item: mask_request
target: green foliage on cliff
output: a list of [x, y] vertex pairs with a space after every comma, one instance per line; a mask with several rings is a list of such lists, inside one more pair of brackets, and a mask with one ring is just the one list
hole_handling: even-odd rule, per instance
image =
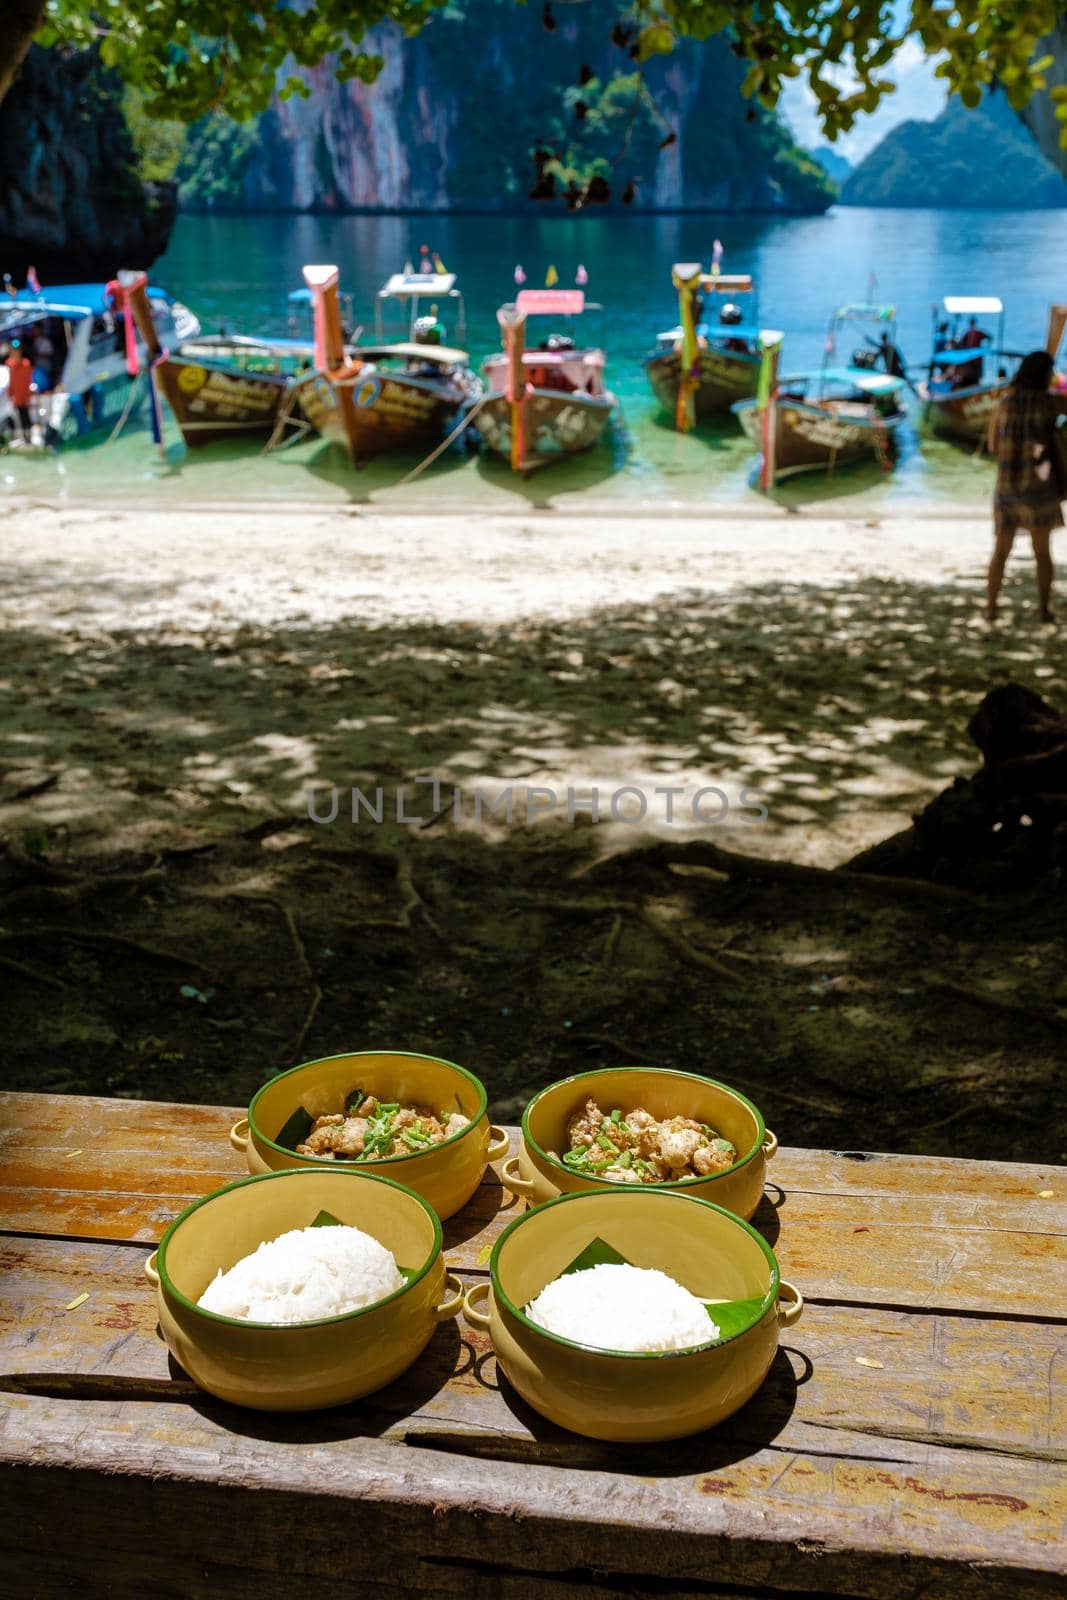
[[842, 203], [866, 206], [949, 208], [959, 207], [1010, 208], [1067, 207], [1067, 183], [1037, 149], [1002, 94], [985, 98], [979, 108], [971, 110], [954, 100], [937, 119], [929, 122], [910, 121], [899, 125], [865, 158], [842, 188]]
[[185, 148], [188, 129], [183, 122], [152, 117], [146, 112], [144, 91], [128, 85], [122, 98], [122, 106], [128, 130], [137, 154], [142, 177], [147, 180], [166, 181], [174, 178]]
[[189, 128], [185, 147], [176, 173], [181, 203], [205, 209], [239, 209], [241, 205], [243, 174], [257, 141], [257, 123], [238, 123], [217, 112], [203, 118]]

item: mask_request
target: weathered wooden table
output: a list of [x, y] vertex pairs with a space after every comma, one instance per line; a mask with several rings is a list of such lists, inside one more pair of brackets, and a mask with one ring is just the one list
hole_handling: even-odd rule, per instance
[[[199, 1392], [169, 1360], [141, 1265], [166, 1224], [188, 1201], [241, 1174], [226, 1133], [239, 1110], [47, 1096], [0, 1095], [3, 1396], [2, 1591], [35, 1600], [54, 1595], [204, 1597], [466, 1596], [468, 1600], [607, 1600], [611, 1597], [853, 1596], [881, 1600], [1065, 1595], [1067, 1264], [1064, 1246], [1067, 1169], [781, 1149], [757, 1221], [808, 1302], [758, 1397], [715, 1432], [666, 1446], [618, 1447], [588, 1441], [543, 1423], [499, 1379], [487, 1339], [459, 1322], [444, 1325], [406, 1378], [364, 1402], [327, 1413], [276, 1416], [233, 1409]], [[489, 1246], [516, 1208], [490, 1173], [470, 1206], [446, 1226], [446, 1258], [470, 1282], [486, 1274]]]

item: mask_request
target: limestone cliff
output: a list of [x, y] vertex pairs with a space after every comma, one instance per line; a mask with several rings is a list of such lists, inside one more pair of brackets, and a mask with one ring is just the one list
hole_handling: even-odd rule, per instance
[[19, 283], [32, 263], [44, 282], [112, 276], [120, 265], [151, 263], [165, 248], [175, 211], [173, 188], [143, 182], [121, 107], [121, 92], [114, 75], [101, 69], [94, 51], [60, 53], [32, 47], [12, 90], [0, 104], [0, 261]]
[[[647, 75], [657, 110], [643, 106], [632, 124], [624, 102], [594, 104], [608, 81], [634, 64], [609, 36], [618, 7], [603, 0], [559, 9], [556, 30], [545, 33], [539, 6], [517, 7], [512, 0], [465, 0], [434, 14], [419, 37], [406, 40], [393, 24], [382, 25], [367, 41], [385, 60], [377, 83], [336, 83], [328, 62], [302, 75], [310, 95], [275, 101], [249, 139], [238, 141], [228, 175], [217, 157], [221, 118], [193, 131], [181, 172], [183, 205], [255, 210], [422, 210], [526, 208], [534, 173], [532, 150], [547, 145], [571, 168], [613, 173], [615, 201], [629, 177], [637, 179], [635, 206], [658, 209], [821, 210], [835, 193], [819, 166], [798, 150], [778, 120], [740, 97], [743, 68], [722, 38], [684, 45], [673, 55], [650, 64]], [[596, 76], [588, 95], [593, 113], [584, 120], [564, 95], [584, 64]]]

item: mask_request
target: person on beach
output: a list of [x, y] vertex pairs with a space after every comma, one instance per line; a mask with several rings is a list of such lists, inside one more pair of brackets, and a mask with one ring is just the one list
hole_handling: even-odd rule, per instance
[[987, 619], [994, 620], [1005, 568], [1018, 529], [1029, 532], [1036, 562], [1039, 618], [1043, 621], [1054, 620], [1050, 605], [1053, 570], [1050, 547], [1051, 529], [1065, 525], [1060, 502], [1067, 489], [1061, 476], [1057, 430], [1058, 406], [1049, 392], [1055, 366], [1051, 355], [1042, 349], [1024, 356], [1010, 387], [990, 419], [987, 444], [998, 465], [994, 501], [995, 546], [988, 573]]
[[16, 413], [23, 442], [30, 442], [32, 421], [31, 406], [33, 367], [25, 352], [19, 339], [13, 339], [11, 345], [11, 351], [5, 363], [8, 371], [8, 389], [10, 402]]

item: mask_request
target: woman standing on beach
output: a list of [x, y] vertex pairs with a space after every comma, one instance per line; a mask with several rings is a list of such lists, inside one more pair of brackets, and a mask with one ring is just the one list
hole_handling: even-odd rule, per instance
[[995, 546], [988, 573], [987, 619], [994, 620], [1006, 563], [1019, 528], [1030, 533], [1037, 571], [1039, 619], [1053, 621], [1050, 603], [1053, 569], [1050, 550], [1051, 529], [1065, 525], [1059, 500], [1067, 491], [1061, 479], [1060, 456], [1056, 437], [1058, 408], [1048, 390], [1054, 371], [1053, 357], [1043, 350], [1030, 353], [1022, 360], [1010, 388], [989, 420], [988, 447], [998, 464], [994, 503]]

